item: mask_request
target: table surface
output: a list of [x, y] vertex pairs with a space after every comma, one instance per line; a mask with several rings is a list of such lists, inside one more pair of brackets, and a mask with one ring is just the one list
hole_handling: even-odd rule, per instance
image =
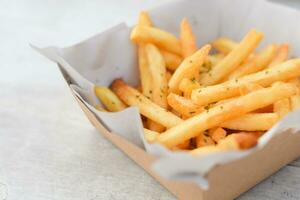
[[[97, 132], [88, 121], [74, 100], [55, 65], [29, 48], [29, 42], [39, 46], [44, 46], [50, 44], [60, 46], [67, 46], [82, 40], [124, 20], [135, 19], [139, 10], [155, 6], [165, 1], [145, 0], [131, 0], [125, 3], [121, 0], [99, 1], [94, 0], [83, 3], [78, 0], [55, 1], [47, 0], [42, 1], [34, 0], [21, 1], [15, 0], [1, 0], [0, 17], [0, 53], [1, 67], [0, 82], [1, 86], [0, 99], [0, 199], [17, 200], [64, 200], [71, 199], [86, 200], [106, 199], [119, 200], [128, 199], [135, 200], [144, 199], [148, 200], [153, 199], [169, 200], [175, 198], [152, 178]], [[287, 166], [252, 189], [241, 196], [240, 200], [261, 199], [300, 199], [300, 159]]]

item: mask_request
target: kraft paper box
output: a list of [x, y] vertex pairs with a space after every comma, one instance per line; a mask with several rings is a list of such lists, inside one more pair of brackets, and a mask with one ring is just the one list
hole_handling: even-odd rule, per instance
[[[300, 133], [300, 112], [291, 113], [260, 138], [258, 145], [254, 148], [246, 151], [237, 151], [217, 153], [200, 157], [195, 157], [182, 152], [172, 152], [157, 144], [147, 144], [144, 139], [141, 119], [137, 108], [131, 107], [117, 113], [100, 112], [93, 108], [100, 102], [94, 95], [94, 85], [109, 86], [114, 79], [122, 78], [131, 85], [135, 86], [139, 83], [137, 61], [136, 46], [130, 42], [129, 38], [131, 27], [123, 23], [71, 47], [65, 48], [50, 47], [42, 49], [33, 47], [58, 65], [64, 77], [80, 106], [96, 129], [154, 177], [171, 192], [180, 199], [198, 199], [202, 200], [217, 199], [233, 199], [299, 156], [300, 156]], [[197, 38], [199, 47], [221, 36], [228, 37], [238, 41], [253, 27], [265, 33], [265, 37], [260, 47], [272, 43], [289, 43], [292, 48], [291, 55], [300, 57], [300, 25], [298, 21], [300, 13], [292, 9], [260, 0], [179, 0], [148, 11], [156, 26], [178, 36], [179, 25], [182, 18], [187, 17], [190, 21]]]

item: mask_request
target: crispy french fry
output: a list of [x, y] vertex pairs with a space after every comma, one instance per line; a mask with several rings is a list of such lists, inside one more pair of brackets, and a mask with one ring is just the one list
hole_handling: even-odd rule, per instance
[[253, 29], [248, 33], [238, 45], [236, 48], [235, 48], [223, 59], [207, 73], [202, 76], [201, 75], [200, 84], [205, 85], [212, 85], [218, 83], [224, 79], [242, 63], [253, 51], [257, 46], [263, 37], [263, 34]]
[[141, 44], [140, 44], [138, 48], [138, 54], [139, 68], [141, 84], [142, 88], [142, 92], [146, 97], [151, 98], [152, 94], [152, 78], [150, 74], [150, 70], [148, 65], [147, 56], [145, 50], [145, 45]]
[[152, 22], [148, 13], [149, 12], [143, 11], [141, 11], [139, 15], [139, 18], [138, 25], [145, 26], [152, 26]]
[[210, 45], [206, 45], [200, 49], [191, 56], [185, 59], [178, 68], [177, 68], [169, 82], [169, 88], [171, 92], [177, 93], [179, 92], [179, 88], [178, 87], [182, 79], [187, 78], [191, 79], [195, 78], [196, 80], [199, 75], [200, 67], [204, 62], [211, 48], [211, 46]]
[[169, 51], [161, 50], [161, 54], [163, 55], [166, 65], [167, 69], [169, 69], [171, 71], [175, 71], [181, 63], [183, 61], [182, 57], [173, 53], [167, 52]]
[[183, 92], [185, 97], [190, 98], [191, 94], [193, 90], [199, 88], [200, 86], [200, 85], [196, 80], [195, 78], [190, 79], [186, 78], [182, 79], [182, 80], [179, 85], [179, 90]]
[[150, 72], [152, 79], [152, 98], [153, 102], [166, 109], [167, 109], [168, 106], [167, 101], [167, 92], [168, 90], [165, 64], [164, 60], [158, 48], [151, 44], [147, 44], [145, 48], [149, 66]]
[[197, 49], [196, 38], [194, 34], [193, 33], [191, 26], [188, 21], [187, 18], [185, 18], [181, 21], [180, 30], [180, 40], [181, 44], [182, 52], [183, 57], [186, 58], [190, 56], [195, 53]]
[[270, 69], [266, 69], [260, 72], [254, 74], [248, 75], [239, 79], [233, 80], [228, 81], [221, 84], [206, 87], [193, 90], [191, 97], [193, 101], [199, 105], [206, 105], [210, 103], [215, 102], [232, 97], [238, 96], [240, 93], [240, 88], [245, 87], [246, 84], [252, 83], [260, 85], [266, 87], [277, 81], [284, 81], [292, 79], [298, 77], [300, 74], [300, 59], [293, 59], [295, 60], [290, 60], [283, 63], [275, 67]]
[[269, 45], [258, 54], [253, 57], [249, 62], [242, 65], [238, 68], [230, 75], [228, 79], [234, 79], [239, 78], [243, 76], [257, 72], [262, 70], [266, 68], [270, 63], [276, 54], [277, 46], [278, 45]]
[[208, 135], [204, 134], [200, 134], [200, 135], [196, 137], [196, 144], [198, 148], [201, 147], [215, 145], [215, 143], [212, 138]]
[[125, 109], [126, 107], [124, 103], [108, 88], [99, 86], [95, 86], [94, 90], [96, 95], [98, 98], [103, 104], [108, 111], [115, 112]]
[[170, 80], [172, 76], [171, 72], [167, 71], [166, 74], [166, 78], [168, 83], [169, 81]]
[[220, 38], [212, 42], [212, 47], [220, 52], [220, 53], [227, 54], [229, 53], [238, 46], [238, 43], [235, 42], [227, 38]]
[[274, 112], [277, 113], [280, 119], [286, 116], [291, 110], [290, 102], [288, 98], [287, 98], [280, 100], [274, 103]]
[[221, 140], [225, 138], [227, 134], [226, 130], [222, 129], [224, 128], [219, 127], [218, 128], [212, 129], [210, 129], [209, 134], [210, 136], [213, 140], [214, 141], [217, 143]]
[[186, 117], [190, 117], [194, 115], [204, 111], [204, 107], [200, 107], [192, 101], [181, 96], [177, 95], [173, 93], [170, 93], [167, 98], [168, 102], [169, 105], [177, 112]]
[[209, 55], [207, 60], [211, 65], [212, 67], [218, 64], [225, 56], [224, 54], [218, 53], [220, 54]]
[[287, 98], [295, 94], [296, 90], [295, 86], [288, 83], [278, 83], [269, 88], [264, 88], [250, 93], [244, 96], [242, 96], [222, 105], [216, 106], [197, 115], [184, 121], [176, 126], [171, 128], [164, 132], [160, 134], [157, 140], [160, 143], [170, 148], [199, 135], [204, 131], [214, 127], [218, 126], [225, 121], [228, 121], [255, 110], [266, 106], [272, 104], [277, 101], [282, 99]]
[[300, 95], [295, 95], [290, 98], [291, 104], [291, 110], [294, 111], [299, 110], [300, 108]]
[[254, 135], [246, 133], [235, 133], [237, 134], [232, 134], [221, 140], [219, 142], [216, 146], [212, 146], [202, 147], [195, 149], [189, 152], [193, 155], [206, 155], [211, 153], [227, 151], [234, 150], [248, 149], [253, 147], [257, 145], [257, 139]]
[[181, 48], [180, 41], [173, 35], [172, 34], [154, 27], [145, 26], [141, 26], [137, 25], [139, 26], [134, 27], [131, 33], [130, 37], [133, 42], [138, 43], [152, 43], [159, 47], [160, 48], [176, 54], [181, 55]]
[[176, 146], [177, 149], [183, 150], [187, 150], [188, 149], [190, 145], [190, 141], [188, 140]]
[[184, 121], [172, 113], [168, 111], [154, 103], [146, 97], [133, 88], [129, 86], [123, 81], [119, 79], [116, 79], [112, 84], [112, 89], [117, 95], [121, 99], [128, 105], [131, 106], [136, 106], [138, 107], [141, 114], [154, 121], [168, 128], [175, 126]]
[[289, 49], [289, 45], [287, 44], [283, 44], [278, 47], [277, 52], [275, 57], [269, 66], [271, 68], [287, 60], [288, 59]]
[[155, 142], [156, 138], [158, 137], [159, 133], [148, 129], [144, 128], [144, 135], [147, 142], [151, 143]]
[[234, 130], [249, 131], [262, 131], [269, 130], [279, 119], [279, 118], [278, 114], [274, 113], [251, 113], [244, 115], [235, 119], [228, 121], [225, 122], [220, 125], [221, 127], [230, 129]]

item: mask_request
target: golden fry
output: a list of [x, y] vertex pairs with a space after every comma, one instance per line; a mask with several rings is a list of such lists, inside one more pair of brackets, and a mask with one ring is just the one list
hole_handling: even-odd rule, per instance
[[253, 51], [257, 46], [263, 37], [263, 34], [253, 29], [248, 33], [238, 45], [236, 48], [235, 48], [223, 59], [207, 73], [202, 76], [199, 82], [203, 85], [212, 85], [218, 83], [224, 79], [242, 63]]
[[145, 45], [141, 44], [140, 44], [138, 48], [138, 54], [139, 68], [141, 84], [142, 88], [142, 92], [146, 97], [151, 98], [152, 94], [152, 78], [150, 74], [150, 70], [148, 64], [147, 57], [145, 49]]
[[197, 148], [207, 146], [215, 145], [215, 143], [212, 138], [208, 135], [204, 134], [200, 134], [200, 135], [196, 137], [196, 142]]
[[167, 69], [169, 69], [171, 71], [175, 71], [179, 66], [183, 60], [182, 57], [173, 53], [167, 52], [169, 51], [161, 50], [161, 54], [163, 55], [166, 65]]
[[108, 111], [114, 112], [122, 110], [126, 108], [125, 104], [108, 88], [99, 86], [95, 86], [94, 91], [95, 89], [95, 93], [98, 98]]
[[212, 47], [219, 51], [219, 52], [223, 54], [227, 54], [229, 53], [238, 46], [238, 43], [235, 42], [227, 38], [220, 38], [212, 42]]
[[160, 48], [165, 50], [176, 54], [181, 55], [181, 48], [180, 41], [173, 35], [172, 34], [154, 27], [145, 26], [141, 26], [137, 25], [139, 26], [134, 27], [131, 33], [130, 37], [133, 42], [138, 43], [152, 43], [159, 47]]
[[188, 21], [185, 17], [181, 22], [180, 28], [181, 32], [180, 33], [180, 40], [181, 44], [182, 52], [183, 57], [186, 58], [190, 56], [195, 53], [197, 49], [196, 38]]
[[228, 121], [225, 122], [221, 124], [221, 127], [230, 129], [234, 130], [249, 131], [262, 131], [269, 130], [279, 119], [279, 118], [278, 114], [274, 113], [251, 113], [244, 115], [232, 120]]
[[268, 86], [277, 81], [284, 81], [292, 79], [298, 77], [300, 74], [300, 59], [293, 59], [295, 60], [290, 60], [283, 63], [275, 67], [270, 69], [266, 69], [260, 72], [254, 74], [248, 75], [239, 79], [233, 80], [228, 81], [220, 84], [206, 87], [193, 90], [191, 97], [194, 102], [201, 106], [205, 105], [225, 99], [233, 97], [238, 96], [241, 88], [246, 86], [247, 84], [251, 83], [260, 85], [264, 87]]
[[116, 79], [112, 84], [112, 89], [117, 95], [121, 99], [128, 105], [131, 106], [136, 106], [138, 107], [141, 114], [154, 121], [168, 128], [175, 126], [184, 121], [172, 113], [168, 111], [154, 103], [146, 97], [133, 88], [129, 86], [123, 81], [119, 79]]
[[290, 98], [291, 104], [291, 110], [294, 111], [299, 110], [300, 108], [300, 95], [295, 95]]
[[286, 116], [291, 110], [290, 102], [288, 98], [287, 98], [280, 100], [274, 103], [274, 112], [277, 113], [280, 119]]
[[199, 75], [200, 67], [204, 62], [206, 59], [211, 48], [211, 46], [210, 45], [206, 45], [196, 52], [191, 56], [185, 59], [178, 68], [177, 68], [169, 82], [169, 88], [171, 92], [177, 93], [179, 92], [179, 88], [178, 87], [182, 79], [186, 78], [191, 79], [196, 79]]
[[279, 46], [277, 50], [277, 53], [275, 57], [269, 66], [270, 68], [275, 66], [287, 60], [288, 59], [289, 51], [289, 45], [287, 44], [283, 44]]
[[221, 140], [225, 138], [227, 134], [226, 130], [222, 129], [224, 128], [219, 127], [218, 128], [212, 129], [210, 129], [209, 134], [210, 136], [213, 140], [214, 141], [217, 143]]
[[155, 142], [155, 141], [159, 134], [158, 132], [152, 131], [148, 129], [144, 128], [144, 135], [147, 142], [151, 143]]
[[138, 25], [145, 26], [152, 26], [152, 22], [150, 17], [148, 13], [149, 12], [143, 11], [141, 13], [140, 11]]
[[200, 85], [195, 78], [191, 79], [186, 78], [182, 79], [182, 80], [179, 85], [179, 90], [183, 92], [185, 97], [188, 98], [190, 98], [191, 94], [194, 89], [200, 88]]
[[199, 135], [204, 131], [212, 128], [218, 126], [225, 121], [228, 121], [255, 110], [266, 106], [271, 104], [279, 100], [290, 97], [296, 93], [296, 89], [293, 85], [286, 83], [278, 83], [269, 88], [264, 88], [250, 93], [244, 96], [242, 96], [231, 101], [214, 107], [203, 112], [193, 117], [188, 119], [174, 127], [171, 128], [164, 132], [160, 134], [157, 141], [167, 147], [172, 147], [183, 142]]

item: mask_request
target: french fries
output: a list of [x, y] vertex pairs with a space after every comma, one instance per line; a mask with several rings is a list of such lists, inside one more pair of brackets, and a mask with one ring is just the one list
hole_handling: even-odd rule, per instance
[[178, 117], [174, 114], [161, 107], [154, 103], [135, 89], [129, 86], [123, 81], [119, 79], [116, 79], [112, 84], [112, 89], [121, 100], [125, 103], [130, 106], [137, 106], [139, 109], [140, 113], [153, 121], [154, 121], [168, 128], [175, 126], [183, 121], [183, 120]]
[[[126, 108], [125, 104], [108, 88], [99, 86], [95, 86], [94, 90], [96, 95], [103, 104], [108, 111], [115, 112], [122, 110]], [[97, 109], [100, 109], [99, 105], [98, 107], [97, 105]]]
[[237, 43], [227, 38], [220, 38], [212, 42], [212, 47], [220, 52], [220, 53], [227, 54], [237, 47], [238, 45]]
[[200, 66], [204, 63], [211, 48], [211, 46], [210, 45], [206, 45], [192, 55], [184, 60], [178, 68], [177, 68], [169, 82], [169, 87], [170, 91], [175, 93], [179, 93], [179, 85], [182, 79], [187, 78], [192, 79], [196, 79], [199, 75], [200, 70]]
[[276, 54], [277, 46], [275, 45], [269, 45], [258, 54], [253, 57], [250, 61], [246, 63], [241, 66], [235, 71], [230, 75], [229, 79], [234, 79], [239, 78], [246, 75], [254, 73], [266, 68], [269, 65]]
[[177, 145], [184, 141], [188, 140], [199, 135], [204, 131], [219, 125], [221, 123], [235, 118], [241, 115], [246, 114], [257, 109], [264, 107], [273, 103], [279, 100], [290, 97], [296, 93], [296, 89], [293, 85], [286, 83], [278, 83], [269, 88], [265, 88], [255, 91], [224, 104], [212, 108], [193, 117], [188, 119], [176, 126], [171, 128], [164, 132], [159, 135], [157, 141], [167, 147], [172, 147]]
[[181, 30], [180, 35], [180, 40], [181, 44], [182, 52], [183, 57], [186, 58], [190, 56], [196, 52], [197, 48], [196, 39], [192, 31], [192, 29], [187, 19], [185, 18], [181, 21], [180, 30]]
[[201, 84], [206, 85], [212, 85], [218, 83], [227, 76], [239, 66], [253, 51], [257, 46], [263, 37], [263, 34], [253, 29], [249, 32], [237, 46], [223, 59], [214, 67], [207, 73], [205, 73], [202, 77], [200, 81]]
[[[95, 86], [95, 93], [102, 104], [95, 105], [96, 109], [103, 111], [119, 111], [129, 106], [136, 106], [142, 116], [145, 141], [151, 144], [158, 143], [173, 151], [187, 152], [196, 156], [219, 152], [248, 149], [254, 147], [261, 136], [291, 111], [300, 110], [300, 58], [289, 59], [289, 44], [270, 44], [260, 51], [254, 52], [263, 37], [262, 33], [254, 29], [250, 30], [239, 43], [227, 38], [219, 38], [206, 45], [198, 48], [196, 42], [197, 40], [187, 19], [183, 18], [178, 28], [180, 34], [179, 39], [172, 34], [153, 26], [150, 16], [145, 11], [140, 13], [137, 25], [131, 30], [130, 40], [138, 46], [138, 60], [140, 75], [140, 83], [138, 87], [129, 86], [121, 79], [114, 80], [110, 88]], [[217, 51], [210, 53], [211, 48]]]
[[221, 127], [234, 130], [249, 131], [265, 131], [270, 129], [279, 119], [279, 118], [278, 114], [274, 113], [250, 113], [235, 119], [225, 122], [220, 125]]
[[193, 90], [191, 97], [192, 100], [200, 106], [205, 105], [225, 99], [233, 97], [238, 96], [241, 88], [250, 83], [257, 84], [266, 87], [277, 81], [286, 81], [300, 76], [300, 59], [294, 59], [285, 62], [270, 69], [266, 69], [262, 71], [243, 77], [239, 79], [232, 80], [219, 84]]
[[176, 54], [181, 55], [181, 48], [180, 41], [173, 35], [157, 28], [146, 26], [141, 26], [137, 25], [132, 31], [130, 37], [133, 42], [138, 43], [152, 43], [160, 48], [165, 50]]

